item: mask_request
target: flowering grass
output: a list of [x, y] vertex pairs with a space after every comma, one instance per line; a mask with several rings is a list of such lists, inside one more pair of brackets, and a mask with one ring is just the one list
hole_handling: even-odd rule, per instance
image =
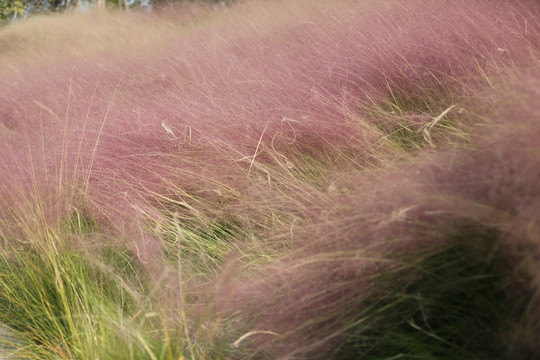
[[540, 74], [539, 61], [540, 7], [533, 1], [435, 1], [428, 3], [392, 1], [272, 2], [252, 0], [215, 11], [211, 6], [183, 5], [150, 14], [75, 14], [37, 18], [0, 30], [0, 327], [1, 357], [55, 359], [535, 359], [540, 352], [534, 336], [538, 333], [538, 203], [540, 178], [538, 157]]

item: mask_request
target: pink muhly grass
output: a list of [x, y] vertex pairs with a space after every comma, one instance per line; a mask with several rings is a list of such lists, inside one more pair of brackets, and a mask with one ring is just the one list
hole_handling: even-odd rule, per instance
[[[237, 288], [236, 309], [245, 309], [241, 316], [260, 318], [250, 329], [272, 331], [276, 336], [255, 336], [243, 345], [254, 352], [258, 358], [346, 358], [375, 356], [383, 351], [372, 337], [391, 337], [394, 330], [405, 324], [409, 332], [426, 331], [429, 321], [420, 326], [412, 320], [422, 306], [430, 307], [431, 292], [444, 290], [444, 286], [419, 287], [416, 293], [408, 293], [398, 287], [402, 279], [407, 285], [429, 276], [431, 270], [422, 268], [424, 262], [450, 251], [464, 239], [470, 248], [486, 249], [490, 252], [483, 266], [494, 266], [492, 277], [503, 276], [504, 287], [496, 290], [508, 300], [504, 309], [507, 323], [499, 323], [497, 329], [487, 328], [495, 334], [483, 340], [498, 343], [502, 352], [500, 357], [528, 356], [539, 351], [531, 335], [538, 331], [537, 258], [540, 240], [537, 223], [539, 185], [538, 150], [535, 139], [540, 135], [537, 120], [538, 84], [534, 77], [506, 80], [514, 85], [514, 95], [520, 98], [519, 105], [507, 106], [506, 94], [497, 94], [490, 99], [492, 107], [492, 127], [474, 137], [475, 149], [466, 153], [455, 151], [424, 154], [402, 163], [399, 167], [354, 180], [363, 191], [354, 193], [348, 192], [333, 204], [337, 204], [327, 221], [309, 225], [297, 231], [299, 249], [272, 265], [252, 280], [243, 281]], [[446, 350], [439, 350], [438, 356], [447, 356], [448, 352], [473, 354], [480, 346], [461, 349], [449, 343], [439, 328], [433, 332]], [[386, 308], [404, 312], [390, 324], [385, 324]], [[450, 307], [428, 315], [434, 323], [447, 312], [460, 311]], [[414, 296], [419, 296], [417, 304], [408, 309], [398, 306]], [[384, 288], [390, 282], [396, 288]], [[355, 338], [349, 345], [339, 346]], [[480, 301], [482, 294], [477, 294], [476, 300]], [[405, 346], [396, 351], [407, 351]]]
[[[519, 259], [522, 246], [538, 246], [534, 216], [537, 193], [535, 99], [538, 87], [523, 69], [538, 66], [538, 7], [534, 2], [438, 1], [429, 4], [397, 2], [324, 3], [293, 1], [283, 4], [249, 2], [217, 15], [204, 10], [204, 27], [175, 14], [131, 18], [123, 14], [101, 26], [99, 16], [67, 38], [51, 30], [59, 45], [46, 51], [46, 61], [27, 60], [18, 65], [20, 54], [33, 54], [30, 46], [8, 50], [1, 63], [15, 68], [14, 73], [0, 72], [0, 151], [5, 154], [0, 163], [0, 173], [5, 174], [0, 189], [2, 223], [17, 237], [37, 218], [46, 223], [60, 223], [73, 211], [89, 211], [105, 230], [129, 242], [131, 249], [157, 280], [167, 265], [163, 255], [186, 236], [192, 240], [212, 232], [220, 223], [235, 224], [242, 230], [210, 250], [199, 248], [194, 264], [213, 274], [232, 251], [242, 258], [239, 278], [248, 280], [236, 290], [226, 284], [217, 305], [240, 312], [247, 333], [257, 331], [236, 345], [256, 343], [255, 356], [282, 358], [331, 354], [351, 331], [362, 331], [362, 315], [368, 325], [379, 326], [369, 312], [378, 284], [389, 274], [417, 280], [413, 264], [451, 247], [451, 235], [460, 229], [477, 226], [484, 242], [486, 229], [495, 230]], [[272, 259], [293, 249], [292, 254], [268, 266], [260, 276], [241, 274], [257, 265], [257, 250]], [[124, 34], [125, 45], [109, 36], [144, 18], [137, 37], [149, 33], [141, 44]], [[0, 34], [0, 43], [34, 42], [15, 31]], [[214, 275], [186, 277], [206, 290]], [[479, 123], [490, 127], [476, 136], [467, 134]], [[171, 285], [168, 302], [179, 305], [175, 298], [179, 285]], [[58, 18], [60, 31], [76, 20]], [[511, 88], [519, 107], [503, 96]], [[95, 40], [89, 50], [80, 45], [89, 37]], [[429, 142], [421, 136], [427, 130]]]
[[[114, 177], [115, 171], [121, 171], [117, 178], [128, 181], [130, 171], [146, 172], [145, 179], [137, 173], [130, 174], [144, 185], [159, 183], [157, 178], [175, 176], [175, 167], [168, 164], [173, 155], [184, 151], [178, 146], [219, 146], [219, 156], [234, 161], [238, 170], [252, 169], [255, 162], [294, 167], [296, 155], [291, 149], [317, 157], [321, 155], [334, 159], [345, 151], [361, 166], [372, 164], [381, 156], [381, 130], [362, 111], [362, 104], [369, 104], [390, 92], [398, 107], [419, 106], [426, 115], [435, 116], [454, 102], [457, 95], [443, 93], [454, 80], [460, 85], [474, 86], [465, 78], [485, 69], [487, 63], [496, 66], [520, 59], [527, 46], [516, 47], [528, 35], [522, 32], [526, 22], [528, 31], [534, 31], [533, 18], [516, 6], [514, 17], [505, 21], [496, 16], [501, 10], [496, 6], [487, 13], [482, 5], [454, 4], [456, 11], [446, 12], [444, 22], [439, 17], [438, 5], [423, 7], [414, 13], [400, 8], [380, 14], [376, 6], [362, 5], [345, 14], [338, 9], [328, 10], [341, 18], [339, 24], [327, 19], [323, 20], [317, 12], [304, 10], [300, 2], [297, 11], [306, 11], [306, 19], [273, 31], [264, 30], [259, 37], [237, 35], [251, 26], [246, 20], [226, 29], [220, 20], [209, 26], [209, 30], [196, 30], [190, 37], [166, 35], [167, 46], [150, 58], [113, 60], [97, 66], [75, 60], [51, 67], [50, 75], [29, 75], [42, 82], [25, 81], [27, 90], [6, 106], [14, 114], [20, 106], [41, 116], [22, 115], [31, 129], [38, 129], [36, 119], [45, 117], [51, 123], [65, 119], [70, 83], [73, 88], [69, 119], [75, 133], [86, 125], [81, 153], [88, 157], [110, 104], [111, 108], [99, 146], [94, 170]], [[144, 168], [149, 161], [157, 168], [165, 161], [155, 178]], [[57, 168], [63, 166], [66, 148], [58, 150]], [[119, 94], [112, 105], [111, 93], [118, 85]], [[114, 187], [102, 190], [108, 194], [124, 192]], [[424, 35], [433, 29], [441, 29], [427, 39]], [[411, 103], [422, 98], [429, 106]], [[494, 45], [509, 50], [502, 55]], [[394, 37], [393, 29], [399, 29], [399, 40]], [[124, 153], [130, 157], [107, 157]], [[284, 11], [270, 6], [270, 11]], [[221, 30], [220, 37], [211, 34]], [[63, 96], [57, 97], [58, 90], [63, 91]], [[121, 167], [112, 172], [110, 166]], [[163, 122], [171, 132], [164, 131]]]

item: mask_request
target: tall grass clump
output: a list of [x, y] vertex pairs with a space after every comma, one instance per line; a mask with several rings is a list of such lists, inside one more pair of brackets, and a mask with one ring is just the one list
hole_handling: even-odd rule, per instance
[[540, 8], [535, 1], [372, 1], [272, 2], [251, 0], [218, 10], [204, 4], [181, 4], [149, 14], [73, 14], [36, 18], [0, 30], [0, 247], [0, 344], [0, 351], [13, 358], [96, 359], [534, 359], [540, 352], [534, 338], [539, 326], [537, 276], [539, 171], [538, 126]]
[[473, 142], [464, 149], [460, 147], [416, 156], [391, 168], [348, 180], [369, 188], [369, 192], [353, 194], [347, 189], [340, 198], [340, 203], [330, 220], [311, 226], [300, 247], [254, 280], [238, 285], [239, 302], [256, 314], [264, 313], [261, 320], [251, 325], [253, 329], [271, 330], [275, 335], [254, 335], [250, 342], [256, 358], [360, 358], [377, 359], [400, 358], [412, 359], [505, 358], [535, 358], [538, 351], [533, 334], [537, 332], [536, 308], [539, 304], [534, 255], [538, 250], [536, 208], [538, 189], [538, 151], [529, 139], [538, 136], [537, 105], [533, 99], [538, 95], [537, 83], [528, 68], [519, 78], [515, 72], [500, 79], [505, 84], [490, 96], [477, 99], [482, 113], [477, 115], [470, 111], [480, 124], [487, 108], [491, 108], [490, 123], [472, 136]]

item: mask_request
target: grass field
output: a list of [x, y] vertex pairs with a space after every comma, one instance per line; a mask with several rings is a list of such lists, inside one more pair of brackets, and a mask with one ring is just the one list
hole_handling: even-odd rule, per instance
[[535, 1], [395, 0], [279, 1], [249, 0], [230, 6], [183, 4], [148, 13], [91, 13], [38, 17], [0, 29], [0, 359], [425, 359], [540, 359], [540, 276], [540, 4]]

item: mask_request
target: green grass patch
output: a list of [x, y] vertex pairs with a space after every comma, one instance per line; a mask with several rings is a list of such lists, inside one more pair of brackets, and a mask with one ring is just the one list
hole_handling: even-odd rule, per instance
[[96, 259], [64, 248], [57, 244], [50, 244], [50, 249], [4, 248], [0, 253], [0, 322], [9, 334], [4, 340], [3, 355], [12, 353], [22, 358], [41, 359], [178, 359], [183, 355], [189, 342], [185, 340], [184, 322], [173, 320], [174, 316], [159, 307], [154, 299], [144, 296], [135, 282], [138, 276], [131, 257], [123, 249], [103, 248]]
[[231, 217], [219, 219], [215, 219], [195, 217], [191, 214], [187, 215], [181, 215], [177, 213], [173, 213], [168, 220], [168, 222], [164, 228], [164, 251], [167, 259], [172, 265], [177, 265], [179, 261], [187, 262], [190, 266], [192, 271], [199, 273], [206, 273], [214, 271], [223, 263], [227, 254], [231, 251], [234, 246], [235, 242], [240, 241], [241, 233], [241, 223]]
[[511, 326], [513, 314], [523, 313], [525, 304], [529, 301], [531, 295], [524, 291], [516, 293], [514, 285], [521, 280], [512, 278], [511, 260], [498, 245], [499, 234], [489, 230], [468, 227], [451, 236], [450, 242], [434, 253], [421, 258], [421, 253], [416, 254], [420, 260], [410, 259], [405, 262], [406, 266], [397, 272], [390, 272], [384, 276], [376, 291], [371, 295], [372, 303], [360, 312], [365, 318], [355, 330], [348, 333], [335, 355], [334, 359], [418, 359], [427, 360], [442, 359], [446, 360], [469, 359], [515, 359], [517, 355], [510, 346], [508, 334], [515, 330]]
[[67, 216], [62, 225], [65, 230], [71, 233], [79, 235], [90, 233], [98, 231], [98, 225], [94, 218], [90, 215], [89, 211], [84, 208], [80, 210], [74, 207], [73, 206], [72, 212]]

